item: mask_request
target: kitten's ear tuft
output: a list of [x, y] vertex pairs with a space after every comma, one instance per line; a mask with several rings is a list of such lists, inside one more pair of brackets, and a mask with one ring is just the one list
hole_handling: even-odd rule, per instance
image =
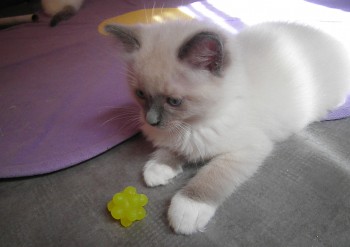
[[141, 46], [136, 34], [132, 29], [131, 27], [124, 26], [113, 24], [107, 24], [104, 28], [106, 32], [111, 34], [113, 35], [120, 41], [124, 48], [126, 52], [130, 53], [134, 51], [139, 49]]
[[179, 51], [178, 56], [180, 60], [184, 61], [192, 66], [196, 68], [203, 69], [207, 70], [216, 75], [219, 75], [222, 69], [223, 65], [224, 57], [223, 44], [219, 35], [209, 32], [202, 32], [195, 35], [182, 46]]

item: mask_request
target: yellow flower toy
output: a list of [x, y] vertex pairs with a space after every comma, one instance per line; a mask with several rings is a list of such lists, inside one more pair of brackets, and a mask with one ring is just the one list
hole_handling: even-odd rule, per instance
[[146, 211], [144, 207], [148, 202], [147, 196], [143, 194], [138, 194], [136, 188], [131, 186], [128, 186], [121, 192], [115, 194], [112, 199], [107, 205], [108, 210], [111, 214], [114, 219], [120, 220], [122, 226], [127, 227], [131, 226], [134, 221], [138, 220], [142, 220], [146, 215]]

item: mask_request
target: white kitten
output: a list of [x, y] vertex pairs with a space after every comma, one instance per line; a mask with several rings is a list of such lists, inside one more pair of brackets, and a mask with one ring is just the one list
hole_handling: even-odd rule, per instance
[[123, 54], [130, 73], [129, 85], [141, 109], [143, 119], [142, 130], [145, 136], [158, 148], [144, 168], [144, 178], [148, 186], [163, 185], [182, 172], [182, 165], [191, 162], [205, 161], [206, 163], [184, 188], [173, 197], [168, 213], [170, 224], [177, 233], [189, 234], [203, 230], [221, 203], [234, 192], [237, 187], [254, 174], [273, 148], [273, 144], [300, 130], [313, 121], [321, 119], [325, 114], [343, 101], [350, 89], [350, 63], [342, 46], [328, 35], [309, 27], [290, 23], [267, 23], [248, 28], [236, 35], [227, 32], [216, 25], [197, 21], [178, 21], [161, 24], [130, 26], [107, 25], [106, 30], [117, 37], [123, 47]]
[[53, 16], [50, 23], [50, 26], [55, 26], [60, 22], [63, 20], [66, 20], [72, 17], [81, 7], [84, 1], [85, 0], [41, 0], [41, 3], [44, 10], [47, 15]]

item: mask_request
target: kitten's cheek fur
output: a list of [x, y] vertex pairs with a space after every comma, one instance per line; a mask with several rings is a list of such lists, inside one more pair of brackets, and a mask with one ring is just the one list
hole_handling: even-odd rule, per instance
[[188, 235], [200, 231], [200, 232], [204, 231], [206, 226], [215, 213], [216, 207], [203, 202], [195, 201], [183, 195], [179, 191], [172, 199], [168, 213], [169, 224], [173, 228], [176, 233]]
[[168, 184], [170, 180], [179, 174], [183, 171], [181, 167], [179, 167], [175, 169], [167, 165], [158, 163], [153, 160], [149, 160], [146, 164], [144, 168], [144, 172], [143, 172], [145, 183], [150, 187], [154, 187], [156, 186]]

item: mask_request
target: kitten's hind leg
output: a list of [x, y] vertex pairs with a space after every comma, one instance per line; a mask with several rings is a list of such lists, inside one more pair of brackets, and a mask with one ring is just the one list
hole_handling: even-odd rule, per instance
[[159, 149], [153, 153], [153, 156], [146, 164], [143, 171], [144, 179], [146, 184], [151, 187], [168, 184], [170, 180], [182, 172], [182, 165], [184, 164], [184, 160], [168, 151], [164, 149]]

